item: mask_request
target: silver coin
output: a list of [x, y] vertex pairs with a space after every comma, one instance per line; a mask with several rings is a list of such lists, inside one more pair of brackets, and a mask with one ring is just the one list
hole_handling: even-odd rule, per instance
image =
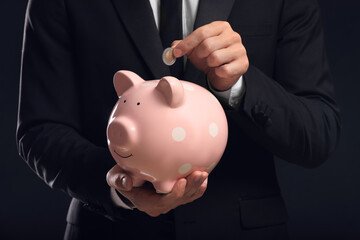
[[176, 61], [176, 59], [174, 55], [173, 54], [173, 48], [169, 47], [164, 50], [162, 55], [162, 59], [164, 63], [165, 64], [169, 66], [173, 65]]

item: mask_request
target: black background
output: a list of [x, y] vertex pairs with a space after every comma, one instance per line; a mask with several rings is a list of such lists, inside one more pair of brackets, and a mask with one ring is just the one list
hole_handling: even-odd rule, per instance
[[[278, 175], [284, 197], [286, 201], [290, 218], [288, 224], [291, 239], [360, 239], [360, 143], [359, 139], [360, 129], [359, 99], [360, 91], [360, 49], [358, 45], [360, 41], [360, 2], [355, 0], [320, 0], [324, 24], [328, 56], [334, 79], [337, 95], [337, 99], [341, 109], [343, 125], [341, 141], [337, 150], [325, 164], [315, 169], [306, 169], [278, 160], [277, 165]], [[22, 37], [24, 17], [27, 0], [0, 0], [0, 150], [0, 239], [62, 239], [65, 226], [66, 213], [70, 198], [61, 192], [52, 190], [43, 183], [17, 155], [15, 137]]]

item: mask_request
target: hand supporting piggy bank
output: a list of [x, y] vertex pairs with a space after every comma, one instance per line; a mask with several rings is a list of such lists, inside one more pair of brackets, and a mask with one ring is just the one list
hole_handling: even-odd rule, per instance
[[114, 77], [114, 85], [119, 98], [113, 110], [108, 123], [107, 131], [108, 145], [112, 155], [118, 165], [130, 174], [135, 187], [140, 186], [146, 181], [151, 182], [158, 193], [167, 193], [171, 191], [176, 181], [180, 178], [185, 177], [195, 170], [211, 172], [220, 160], [226, 146], [228, 134], [227, 120], [223, 108], [215, 97], [207, 90], [195, 84], [168, 76], [158, 80], [145, 81], [133, 72], [127, 71], [118, 71]]

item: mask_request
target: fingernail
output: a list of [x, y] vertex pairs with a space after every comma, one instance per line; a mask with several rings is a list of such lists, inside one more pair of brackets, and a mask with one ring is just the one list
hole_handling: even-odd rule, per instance
[[182, 51], [179, 49], [175, 48], [173, 51], [173, 55], [176, 57], [180, 57], [182, 55]]

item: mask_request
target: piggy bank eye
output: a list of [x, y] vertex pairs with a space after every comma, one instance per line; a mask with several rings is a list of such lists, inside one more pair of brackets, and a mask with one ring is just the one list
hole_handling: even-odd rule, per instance
[[137, 102], [137, 105], [140, 105], [140, 102]]
[[122, 101], [125, 103], [126, 103], [126, 100]]

